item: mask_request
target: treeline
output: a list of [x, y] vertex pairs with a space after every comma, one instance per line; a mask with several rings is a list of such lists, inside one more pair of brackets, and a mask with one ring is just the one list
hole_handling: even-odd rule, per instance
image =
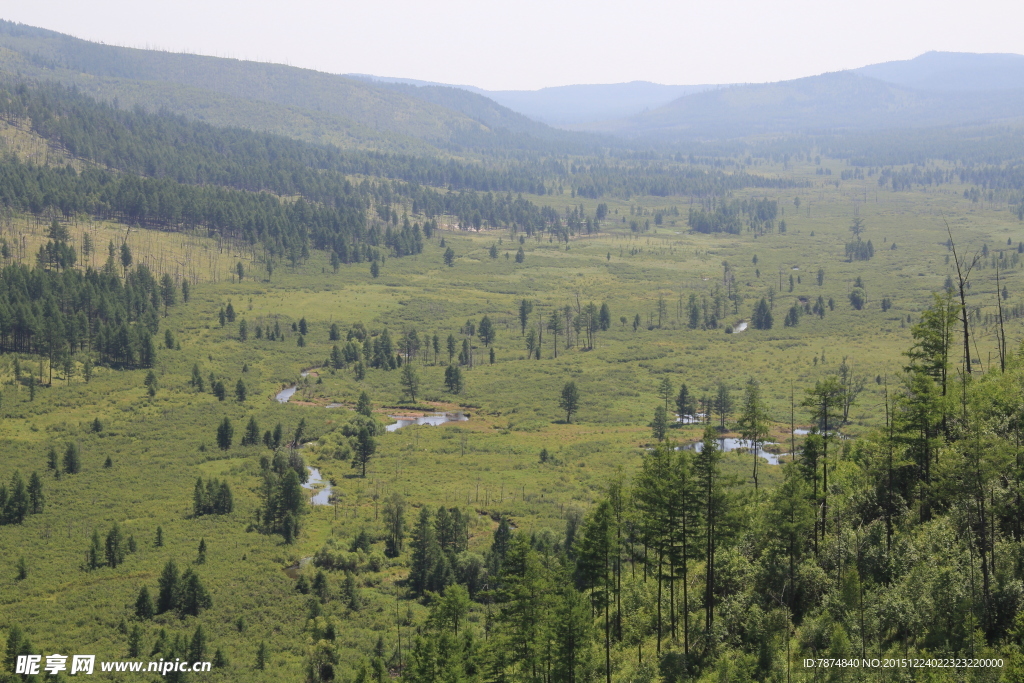
[[884, 167], [878, 173], [878, 187], [888, 187], [895, 191], [907, 191], [917, 187], [935, 186], [957, 182], [961, 184], [976, 186], [971, 190], [965, 191], [965, 198], [974, 198], [979, 192], [1024, 191], [1024, 167], [1017, 164], [999, 165], [960, 165], [951, 169], [924, 166], [915, 164], [907, 168]]
[[81, 213], [131, 224], [172, 230], [201, 228], [253, 244], [260, 242], [274, 255], [294, 255], [309, 244], [324, 249], [343, 243], [362, 242], [367, 238], [365, 214], [355, 193], [337, 195], [331, 204], [303, 201], [283, 202], [273, 195], [215, 186], [193, 186], [162, 178], [150, 178], [98, 169], [86, 169], [79, 173], [69, 165], [58, 168], [32, 164], [8, 155], [0, 159], [0, 203], [15, 210], [40, 214], [47, 212], [58, 213], [66, 219]]
[[689, 165], [660, 162], [641, 162], [613, 164], [603, 161], [588, 161], [576, 167], [571, 180], [572, 195], [596, 199], [608, 196], [628, 199], [634, 196], [687, 196], [701, 199], [724, 196], [733, 191], [746, 188], [767, 189], [785, 189], [805, 186], [806, 183], [776, 176], [772, 177], [736, 171], [728, 173], [720, 170], [709, 170]]
[[52, 368], [53, 364], [64, 365], [65, 374], [74, 369], [70, 361], [75, 354], [95, 352], [99, 363], [113, 367], [153, 367], [156, 353], [152, 337], [159, 329], [159, 310], [175, 303], [177, 289], [167, 274], [158, 283], [145, 265], [127, 269], [125, 279], [119, 277], [111, 260], [102, 272], [91, 269], [84, 272], [73, 270], [56, 271], [16, 264], [6, 266], [0, 273], [0, 351], [10, 353], [31, 353], [48, 356]]
[[[709, 206], [695, 209], [691, 208], [688, 213], [688, 223], [691, 229], [703, 233], [717, 233], [722, 232], [738, 234], [745, 228], [760, 234], [774, 232], [778, 210], [778, 201], [765, 199], [756, 200], [712, 201]], [[780, 233], [785, 231], [785, 223], [783, 220], [779, 226]]]

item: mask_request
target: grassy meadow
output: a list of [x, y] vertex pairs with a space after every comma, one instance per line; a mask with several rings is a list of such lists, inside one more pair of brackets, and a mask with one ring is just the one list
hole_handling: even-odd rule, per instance
[[[0, 480], [37, 471], [43, 476], [46, 508], [18, 525], [0, 527], [0, 630], [21, 624], [40, 653], [94, 653], [101, 659], [124, 658], [137, 595], [143, 585], [154, 591], [166, 560], [197, 569], [214, 602], [200, 617], [159, 616], [143, 625], [146, 654], [162, 630], [190, 635], [201, 622], [212, 650], [221, 647], [232, 667], [209, 675], [210, 680], [301, 681], [308, 644], [308, 601], [285, 570], [335, 538], [345, 549], [360, 530], [382, 533], [381, 505], [393, 491], [405, 497], [410, 527], [419, 506], [458, 506], [474, 511], [469, 549], [483, 553], [500, 516], [508, 516], [522, 532], [562, 531], [570, 509], [586, 510], [614, 477], [631, 478], [650, 439], [659, 380], [686, 383], [694, 396], [712, 395], [719, 380], [728, 384], [737, 405], [748, 378], [760, 380], [773, 420], [773, 436], [787, 452], [793, 395], [796, 427], [808, 427], [808, 415], [799, 405], [806, 390], [846, 360], [867, 383], [851, 413], [851, 435], [882, 425], [885, 383], [898, 383], [913, 323], [950, 274], [947, 221], [960, 252], [990, 254], [972, 273], [968, 304], [982, 308], [976, 339], [982, 370], [997, 357], [995, 328], [984, 323], [998, 301], [992, 257], [1004, 252], [1005, 309], [1024, 304], [1024, 285], [1016, 247], [1024, 237], [1020, 221], [997, 199], [971, 203], [957, 184], [897, 193], [880, 189], [874, 179], [834, 181], [845, 166], [825, 159], [835, 175], [822, 177], [813, 166], [754, 167], [756, 173], [787, 175], [811, 184], [798, 190], [736, 193], [733, 198], [777, 198], [787, 232], [699, 235], [687, 227], [688, 198], [656, 197], [604, 201], [611, 211], [599, 234], [559, 242], [487, 228], [477, 233], [441, 229], [418, 255], [387, 259], [374, 279], [368, 263], [342, 265], [336, 274], [321, 251], [296, 269], [279, 263], [271, 275], [245, 251], [208, 237], [132, 229], [129, 239], [137, 264], [195, 282], [190, 301], [174, 305], [161, 323], [181, 348], [158, 350], [156, 395], [149, 397], [143, 383], [146, 372], [97, 369], [91, 381], [54, 371], [54, 383], [35, 392], [13, 383], [12, 355], [0, 356], [0, 438], [4, 442]], [[263, 447], [237, 445], [250, 416], [266, 431], [281, 422], [286, 436], [305, 418], [309, 443], [301, 454], [333, 483], [335, 505], [310, 507], [294, 545], [254, 530]], [[356, 612], [332, 601], [322, 609], [345, 619], [343, 671], [349, 677], [380, 637], [390, 653], [427, 613], [394, 583], [406, 573], [399, 557], [359, 576], [364, 606]], [[441, 339], [439, 357], [414, 361], [422, 386], [415, 404], [404, 403], [399, 371], [367, 370], [365, 378], [324, 366], [333, 345], [327, 334], [336, 322], [344, 333], [358, 322], [374, 335], [387, 328], [396, 342], [406, 330]], [[317, 446], [318, 439], [348, 422], [360, 391], [367, 391], [379, 416], [425, 408], [464, 411], [471, 419], [438, 427], [414, 426], [381, 436], [365, 477]], [[517, 310], [522, 299], [533, 301], [532, 327], [566, 305], [608, 303], [613, 323], [590, 350], [566, 348], [545, 329], [540, 360], [528, 358]], [[444, 389], [445, 339], [486, 315], [495, 323], [494, 363], [477, 337], [474, 368], [464, 368], [465, 391], [455, 396]], [[723, 285], [726, 261], [742, 301], [714, 331], [687, 327], [686, 301]], [[139, 546], [120, 567], [82, 569], [93, 529], [104, 535], [116, 522]], [[235, 495], [233, 513], [192, 518], [192, 491], [198, 476], [225, 479]], [[1, 237], [23, 240], [10, 259], [32, 260], [46, 230], [32, 218], [6, 216]], [[103, 266], [108, 242], [123, 239], [123, 227], [82, 220], [70, 228], [76, 242], [88, 230], [97, 251], [90, 265]], [[750, 319], [751, 309], [774, 287], [774, 328], [729, 334], [722, 328]], [[46, 467], [46, 450], [79, 444], [83, 471], [56, 478]], [[876, 254], [869, 261], [845, 261], [853, 218], [860, 217]], [[802, 297], [812, 303], [820, 296], [836, 305], [822, 317], [803, 315], [795, 327], [782, 326], [787, 310]], [[569, 379], [578, 383], [583, 403], [570, 425], [558, 405], [560, 389]], [[189, 387], [192, 365], [226, 383], [226, 400]], [[529, 198], [562, 210], [582, 203], [589, 216], [599, 202], [564, 195]], [[726, 472], [750, 484], [751, 456], [730, 452]], [[224, 416], [231, 419], [236, 437], [229, 451], [219, 450], [214, 435]], [[868, 298], [863, 310], [854, 310], [848, 297], [859, 277]], [[700, 427], [678, 425], [671, 433], [680, 442], [697, 439]], [[253, 330], [279, 323], [283, 339], [255, 339]], [[762, 486], [781, 482], [780, 467], [762, 465]], [[273, 399], [277, 391], [298, 382], [301, 388], [287, 405]], [[1020, 343], [1021, 319], [1005, 323], [1011, 346]], [[217, 313], [230, 302], [238, 319], [221, 327]], [[310, 326], [302, 347], [291, 325], [302, 317]], [[265, 669], [253, 668], [261, 641], [270, 651]], [[650, 231], [631, 233], [629, 221], [650, 219]], [[654, 212], [674, 207], [680, 212], [655, 225]], [[194, 565], [201, 538], [209, 548], [205, 564]], [[469, 620], [482, 632], [487, 615], [475, 610]], [[248, 387], [244, 403], [233, 396], [239, 379]], [[451, 268], [441, 258], [447, 246], [457, 255]], [[106, 674], [113, 680], [141, 680], [138, 674]], [[240, 260], [248, 273], [240, 281], [231, 274]], [[16, 565], [24, 557], [28, 577], [18, 580]], [[248, 340], [239, 340], [239, 320], [248, 322]], [[24, 356], [22, 366], [36, 369], [40, 359]], [[555, 460], [541, 464], [538, 455], [545, 447]], [[328, 579], [336, 590], [344, 577], [335, 571]], [[164, 545], [155, 546], [156, 528], [162, 527]], [[659, 298], [666, 304], [658, 327]]]

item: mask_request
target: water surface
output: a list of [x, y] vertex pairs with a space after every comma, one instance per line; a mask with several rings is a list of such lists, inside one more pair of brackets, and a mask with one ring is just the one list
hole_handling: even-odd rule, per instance
[[[720, 438], [718, 440], [720, 449], [724, 452], [729, 452], [739, 450], [743, 450], [752, 451], [751, 444], [748, 440], [733, 438]], [[768, 442], [762, 443], [757, 452], [758, 456], [767, 460], [769, 464], [775, 465], [779, 465], [779, 458], [788, 454], [778, 454], [767, 451], [764, 447], [773, 446], [779, 446], [775, 443]], [[702, 450], [703, 443], [699, 441], [685, 446], [684, 448], [698, 452]]]
[[302, 487], [313, 491], [310, 501], [310, 505], [329, 505], [332, 488], [330, 482], [323, 480], [318, 469], [306, 466], [309, 473], [307, 481]]
[[437, 426], [449, 422], [464, 421], [468, 421], [468, 417], [461, 413], [439, 413], [435, 414], [418, 417], [388, 416], [398, 421], [394, 424], [386, 426], [387, 432], [393, 432], [405, 427], [413, 425], [426, 425]]

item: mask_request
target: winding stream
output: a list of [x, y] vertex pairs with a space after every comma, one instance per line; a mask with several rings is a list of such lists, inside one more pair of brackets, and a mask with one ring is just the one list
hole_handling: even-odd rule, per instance
[[325, 481], [321, 476], [320, 471], [316, 468], [306, 466], [309, 473], [307, 482], [300, 485], [304, 488], [313, 491], [310, 501], [310, 505], [329, 505], [332, 487], [329, 481]]
[[[298, 388], [297, 384], [283, 389], [276, 394], [275, 399], [280, 403], [287, 403], [296, 392]], [[300, 372], [300, 377], [304, 378], [310, 375], [310, 370], [304, 370]]]

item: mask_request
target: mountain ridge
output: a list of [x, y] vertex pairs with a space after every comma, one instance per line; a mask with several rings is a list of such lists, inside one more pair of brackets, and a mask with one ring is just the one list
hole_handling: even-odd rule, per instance
[[[517, 146], [528, 148], [541, 146], [532, 136], [543, 136], [543, 145], [559, 142], [569, 146], [595, 144], [588, 136], [549, 129], [478, 95], [453, 94], [447, 103], [435, 93], [415, 93], [407, 89], [379, 86], [359, 79], [278, 64], [105, 45], [34, 27], [0, 20], [0, 69], [11, 75], [40, 80], [51, 80], [78, 87], [100, 99], [169, 110], [220, 125], [240, 125], [317, 142], [405, 151], [456, 153], [463, 149]], [[465, 112], [473, 112], [486, 120], [478, 120]]]

